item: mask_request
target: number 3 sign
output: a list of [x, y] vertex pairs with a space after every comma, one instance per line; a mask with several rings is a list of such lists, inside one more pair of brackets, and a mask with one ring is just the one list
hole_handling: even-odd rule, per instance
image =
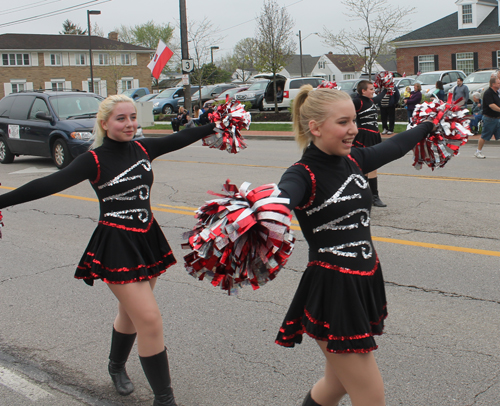
[[182, 68], [183, 72], [188, 73], [192, 72], [194, 70], [194, 66], [193, 59], [183, 59], [181, 63], [182, 63]]

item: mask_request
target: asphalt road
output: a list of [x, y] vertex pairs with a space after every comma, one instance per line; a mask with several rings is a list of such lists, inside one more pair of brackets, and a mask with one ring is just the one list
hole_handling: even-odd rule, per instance
[[[432, 172], [427, 167], [417, 172], [411, 165], [411, 154], [379, 170], [379, 191], [388, 208], [372, 210], [372, 231], [386, 280], [389, 312], [385, 334], [376, 340], [380, 348], [375, 352], [385, 383], [388, 405], [434, 406], [499, 405], [500, 393], [500, 312], [499, 273], [500, 147], [493, 143], [484, 148], [488, 159], [473, 159], [474, 145], [468, 145], [442, 170]], [[155, 292], [163, 313], [165, 337], [169, 352], [174, 390], [180, 406], [299, 406], [305, 394], [322, 374], [322, 358], [315, 342], [308, 338], [293, 350], [274, 345], [274, 339], [307, 261], [306, 245], [299, 230], [296, 248], [287, 266], [273, 282], [256, 291], [246, 290], [231, 298], [205, 281], [197, 281], [186, 273], [182, 264], [182, 233], [194, 226], [193, 209], [212, 197], [205, 192], [218, 189], [227, 178], [237, 185], [249, 180], [254, 186], [278, 181], [283, 171], [300, 156], [293, 141], [248, 140], [249, 147], [236, 156], [208, 149], [197, 144], [154, 161], [155, 181], [151, 196], [155, 214], [180, 262], [160, 278]], [[93, 288], [73, 278], [74, 269], [98, 220], [98, 205], [89, 183], [82, 183], [58, 195], [3, 210], [5, 226], [0, 246], [0, 405], [152, 405], [152, 394], [144, 376], [134, 347], [128, 367], [137, 391], [125, 399], [114, 393], [107, 372], [108, 345], [117, 303], [104, 283], [98, 281]], [[25, 157], [0, 167], [0, 193], [55, 170], [51, 160]]]

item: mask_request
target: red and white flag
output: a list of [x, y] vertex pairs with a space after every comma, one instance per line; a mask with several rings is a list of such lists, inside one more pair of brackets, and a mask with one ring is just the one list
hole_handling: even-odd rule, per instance
[[158, 45], [155, 55], [147, 66], [151, 71], [154, 78], [159, 79], [161, 72], [174, 53], [168, 48], [164, 42], [160, 38]]

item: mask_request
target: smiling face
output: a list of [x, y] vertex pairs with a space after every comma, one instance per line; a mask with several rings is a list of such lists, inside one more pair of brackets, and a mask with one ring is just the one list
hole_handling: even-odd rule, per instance
[[367, 88], [362, 90], [362, 96], [364, 96], [368, 98], [373, 98], [375, 90], [374, 87], [374, 85], [370, 83], [370, 84], [367, 85]]
[[310, 133], [314, 136], [313, 143], [322, 151], [329, 155], [346, 156], [350, 153], [353, 141], [358, 131], [356, 124], [356, 114], [353, 102], [345, 99], [332, 103], [329, 109], [330, 113], [325, 121], [320, 125], [314, 120], [309, 122]]
[[114, 109], [106, 121], [101, 121], [101, 126], [106, 132], [107, 137], [115, 141], [124, 142], [132, 140], [138, 128], [137, 115], [134, 104], [129, 102], [121, 102], [116, 104]]

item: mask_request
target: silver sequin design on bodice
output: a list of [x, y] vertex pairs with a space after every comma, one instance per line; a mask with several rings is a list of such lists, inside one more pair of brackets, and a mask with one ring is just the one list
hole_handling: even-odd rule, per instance
[[[148, 172], [152, 170], [151, 162], [146, 159], [142, 159], [109, 181], [97, 187], [102, 190], [107, 187], [112, 187], [118, 184], [142, 178], [140, 174], [126, 177], [126, 175], [136, 168], [141, 166]], [[141, 200], [145, 200], [149, 199], [149, 195], [150, 189], [149, 185], [143, 184], [126, 191], [113, 195], [107, 197], [102, 199], [103, 202], [120, 201], [127, 201], [136, 200], [137, 196]], [[109, 212], [104, 213], [104, 217], [112, 217], [124, 220], [134, 220], [134, 214], [136, 214], [139, 221], [146, 224], [149, 220], [149, 213], [147, 209], [138, 208], [137, 209], [133, 209]]]
[[[364, 208], [359, 208], [313, 229], [313, 233], [325, 231], [336, 231], [351, 230], [361, 227], [369, 227], [370, 221], [369, 210]], [[361, 199], [361, 193], [356, 193], [349, 195], [343, 195], [344, 191], [349, 184], [353, 182], [361, 189], [368, 189], [368, 183], [364, 176], [357, 174], [351, 174], [341, 186], [334, 194], [334, 195], [319, 206], [305, 212], [309, 216], [322, 210], [330, 205], [355, 199]], [[323, 247], [318, 249], [318, 253], [331, 253], [338, 256], [356, 258], [359, 253], [345, 249], [355, 247], [361, 247], [361, 253], [364, 259], [368, 259], [372, 257], [373, 253], [373, 248], [369, 240], [362, 240], [342, 244], [330, 247]], [[359, 222], [341, 225], [342, 221], [349, 219], [357, 214], [361, 214]]]

